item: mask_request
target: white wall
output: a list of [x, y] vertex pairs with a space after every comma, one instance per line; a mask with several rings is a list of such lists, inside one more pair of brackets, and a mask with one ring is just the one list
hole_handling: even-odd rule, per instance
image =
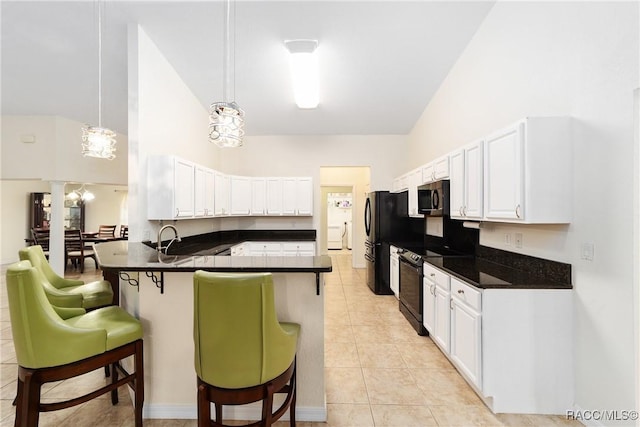
[[[116, 234], [119, 235], [121, 223], [126, 225], [126, 215], [123, 219], [123, 212], [127, 212], [127, 187], [124, 186], [86, 185], [84, 188], [94, 194], [95, 199], [91, 201], [85, 202], [85, 231], [91, 232], [98, 231], [100, 225], [117, 225]], [[69, 184], [65, 186], [65, 194], [81, 187], [76, 184]]]
[[[523, 253], [570, 263], [573, 269], [575, 321], [575, 403], [581, 409], [636, 409], [635, 387], [634, 338], [638, 331], [633, 322], [633, 263], [632, 207], [633, 149], [633, 90], [639, 86], [638, 48], [638, 3], [552, 2], [497, 2], [433, 98], [409, 136], [408, 168], [423, 163], [525, 116], [571, 115], [574, 119], [574, 219], [569, 226], [541, 226], [495, 225], [480, 232], [481, 244], [511, 250], [504, 242], [504, 233], [522, 232], [524, 237]], [[595, 259], [591, 262], [580, 259], [580, 245], [584, 242], [595, 243]]]
[[[153, 42], [140, 27], [130, 27], [129, 32], [129, 97], [136, 102], [130, 102], [129, 115], [129, 155], [131, 164], [129, 171], [129, 211], [130, 241], [155, 240], [157, 231], [160, 227], [159, 222], [147, 222], [147, 157], [154, 154], [173, 154], [211, 168], [221, 169], [221, 149], [208, 142], [208, 112], [199, 102]], [[218, 230], [220, 220], [180, 220], [177, 226], [182, 237]]]
[[[116, 158], [112, 161], [81, 156], [82, 123], [57, 116], [5, 116], [2, 119], [1, 175], [2, 179], [41, 179], [49, 181], [88, 182], [98, 184], [106, 184], [127, 185], [127, 138], [120, 134], [116, 134], [117, 144]], [[21, 142], [23, 136], [32, 136], [35, 140], [34, 144]]]
[[[51, 192], [50, 181], [60, 181], [85, 183], [127, 185], [127, 137], [117, 134], [117, 158], [111, 161], [81, 156], [81, 131], [82, 123], [56, 116], [1, 116], [2, 126], [1, 133], [2, 141], [0, 150], [1, 180], [0, 204], [2, 208], [0, 219], [0, 233], [2, 244], [0, 264], [18, 261], [17, 251], [25, 245], [24, 239], [30, 237], [29, 226], [29, 192]], [[32, 143], [21, 142], [26, 135], [36, 140]], [[94, 206], [101, 206], [100, 200], [96, 200]]]

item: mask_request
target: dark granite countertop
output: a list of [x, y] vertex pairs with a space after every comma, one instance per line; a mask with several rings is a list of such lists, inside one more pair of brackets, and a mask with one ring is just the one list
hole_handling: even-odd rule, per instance
[[[181, 242], [174, 241], [171, 245], [170, 254], [181, 255], [191, 255], [195, 254], [204, 255], [215, 255], [226, 250], [235, 245], [248, 241], [316, 241], [316, 230], [230, 230], [228, 231], [220, 231], [191, 236], [183, 237]], [[145, 241], [144, 244], [153, 248], [156, 248], [156, 242]], [[166, 246], [170, 240], [163, 240], [163, 246]], [[168, 232], [166, 236], [173, 237], [172, 232]]]
[[454, 276], [470, 284], [482, 289], [495, 288], [526, 289], [572, 289], [571, 283], [560, 283], [541, 275], [537, 275], [533, 273], [513, 268], [473, 256], [468, 257], [433, 257], [425, 258], [426, 262], [433, 265]]
[[199, 250], [189, 254], [168, 255], [160, 254], [153, 248], [143, 243], [123, 241], [116, 241], [96, 244], [95, 251], [100, 268], [107, 271], [135, 271], [192, 272], [198, 270], [229, 272], [260, 272], [315, 273], [332, 272], [332, 266], [330, 256], [321, 256], [307, 257], [303, 256], [289, 257], [215, 256], [233, 244], [228, 243], [206, 247], [199, 246]]

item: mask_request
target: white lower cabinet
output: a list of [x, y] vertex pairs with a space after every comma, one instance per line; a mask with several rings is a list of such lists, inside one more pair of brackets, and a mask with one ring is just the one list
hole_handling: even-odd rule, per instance
[[456, 365], [477, 388], [481, 390], [481, 292], [461, 282], [455, 278], [451, 278], [451, 337], [450, 356]]
[[399, 297], [399, 267], [398, 248], [390, 244], [390, 288], [398, 300]]
[[445, 355], [494, 413], [527, 413], [564, 415], [573, 404], [573, 304], [572, 289], [518, 289], [490, 288], [480, 289], [425, 263], [423, 287], [423, 322], [432, 339]]
[[245, 242], [231, 247], [231, 256], [311, 256], [315, 256], [315, 242], [309, 241], [270, 242], [257, 242]]
[[282, 244], [282, 256], [315, 256], [315, 242], [286, 242]]

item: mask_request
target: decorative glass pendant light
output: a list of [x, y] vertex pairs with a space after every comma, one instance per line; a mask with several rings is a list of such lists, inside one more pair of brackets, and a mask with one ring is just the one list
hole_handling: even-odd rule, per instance
[[231, 37], [231, 29], [230, 8], [231, 0], [226, 0], [225, 5], [224, 37], [223, 54], [223, 101], [210, 104], [209, 117], [209, 140], [220, 147], [239, 147], [243, 145], [244, 127], [244, 112], [233, 100], [235, 95], [233, 78], [235, 73], [234, 60], [232, 53], [234, 42]]
[[91, 126], [87, 124], [82, 128], [82, 154], [86, 157], [93, 157], [111, 160], [115, 158], [116, 144], [116, 133], [107, 128], [102, 127], [102, 17], [100, 0], [97, 1], [98, 13], [98, 126]]

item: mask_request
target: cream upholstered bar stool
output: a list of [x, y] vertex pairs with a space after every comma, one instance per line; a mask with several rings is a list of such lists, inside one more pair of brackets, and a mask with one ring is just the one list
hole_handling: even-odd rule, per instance
[[64, 307], [79, 307], [87, 309], [92, 309], [103, 306], [110, 305], [113, 303], [113, 291], [111, 285], [108, 281], [102, 280], [86, 283], [80, 280], [66, 279], [59, 276], [55, 273], [48, 262], [42, 249], [39, 245], [35, 245], [19, 249], [19, 256], [21, 260], [27, 260], [42, 273], [43, 278], [42, 285], [49, 301], [55, 306]]
[[[118, 403], [117, 388], [127, 384], [134, 390], [135, 426], [142, 427], [142, 408], [144, 397], [144, 389], [142, 327], [139, 321], [118, 306], [104, 307], [87, 313], [81, 308], [59, 308], [50, 304], [41, 285], [42, 275], [29, 261], [22, 261], [12, 265], [7, 269], [6, 282], [12, 333], [18, 365], [18, 391], [16, 399], [15, 426], [33, 427], [38, 425], [40, 412], [53, 411], [81, 404], [110, 391], [113, 405]], [[69, 400], [50, 403], [41, 403], [41, 389], [44, 384], [75, 377], [109, 365], [113, 372], [110, 383], [94, 391]], [[120, 361], [130, 356], [134, 357], [135, 372], [129, 373], [121, 366]], [[119, 379], [119, 372], [124, 375]]]
[[[275, 310], [272, 277], [270, 273], [243, 274], [196, 271], [194, 275], [194, 322], [195, 368], [198, 379], [198, 426], [223, 426], [222, 411], [223, 405], [239, 405], [262, 401], [262, 419], [247, 426], [270, 426], [289, 410], [290, 426], [295, 426], [296, 376], [295, 358], [300, 324], [278, 322]], [[277, 410], [273, 410], [273, 393], [285, 393], [286, 397]], [[211, 420], [210, 402], [215, 404], [215, 420]]]

